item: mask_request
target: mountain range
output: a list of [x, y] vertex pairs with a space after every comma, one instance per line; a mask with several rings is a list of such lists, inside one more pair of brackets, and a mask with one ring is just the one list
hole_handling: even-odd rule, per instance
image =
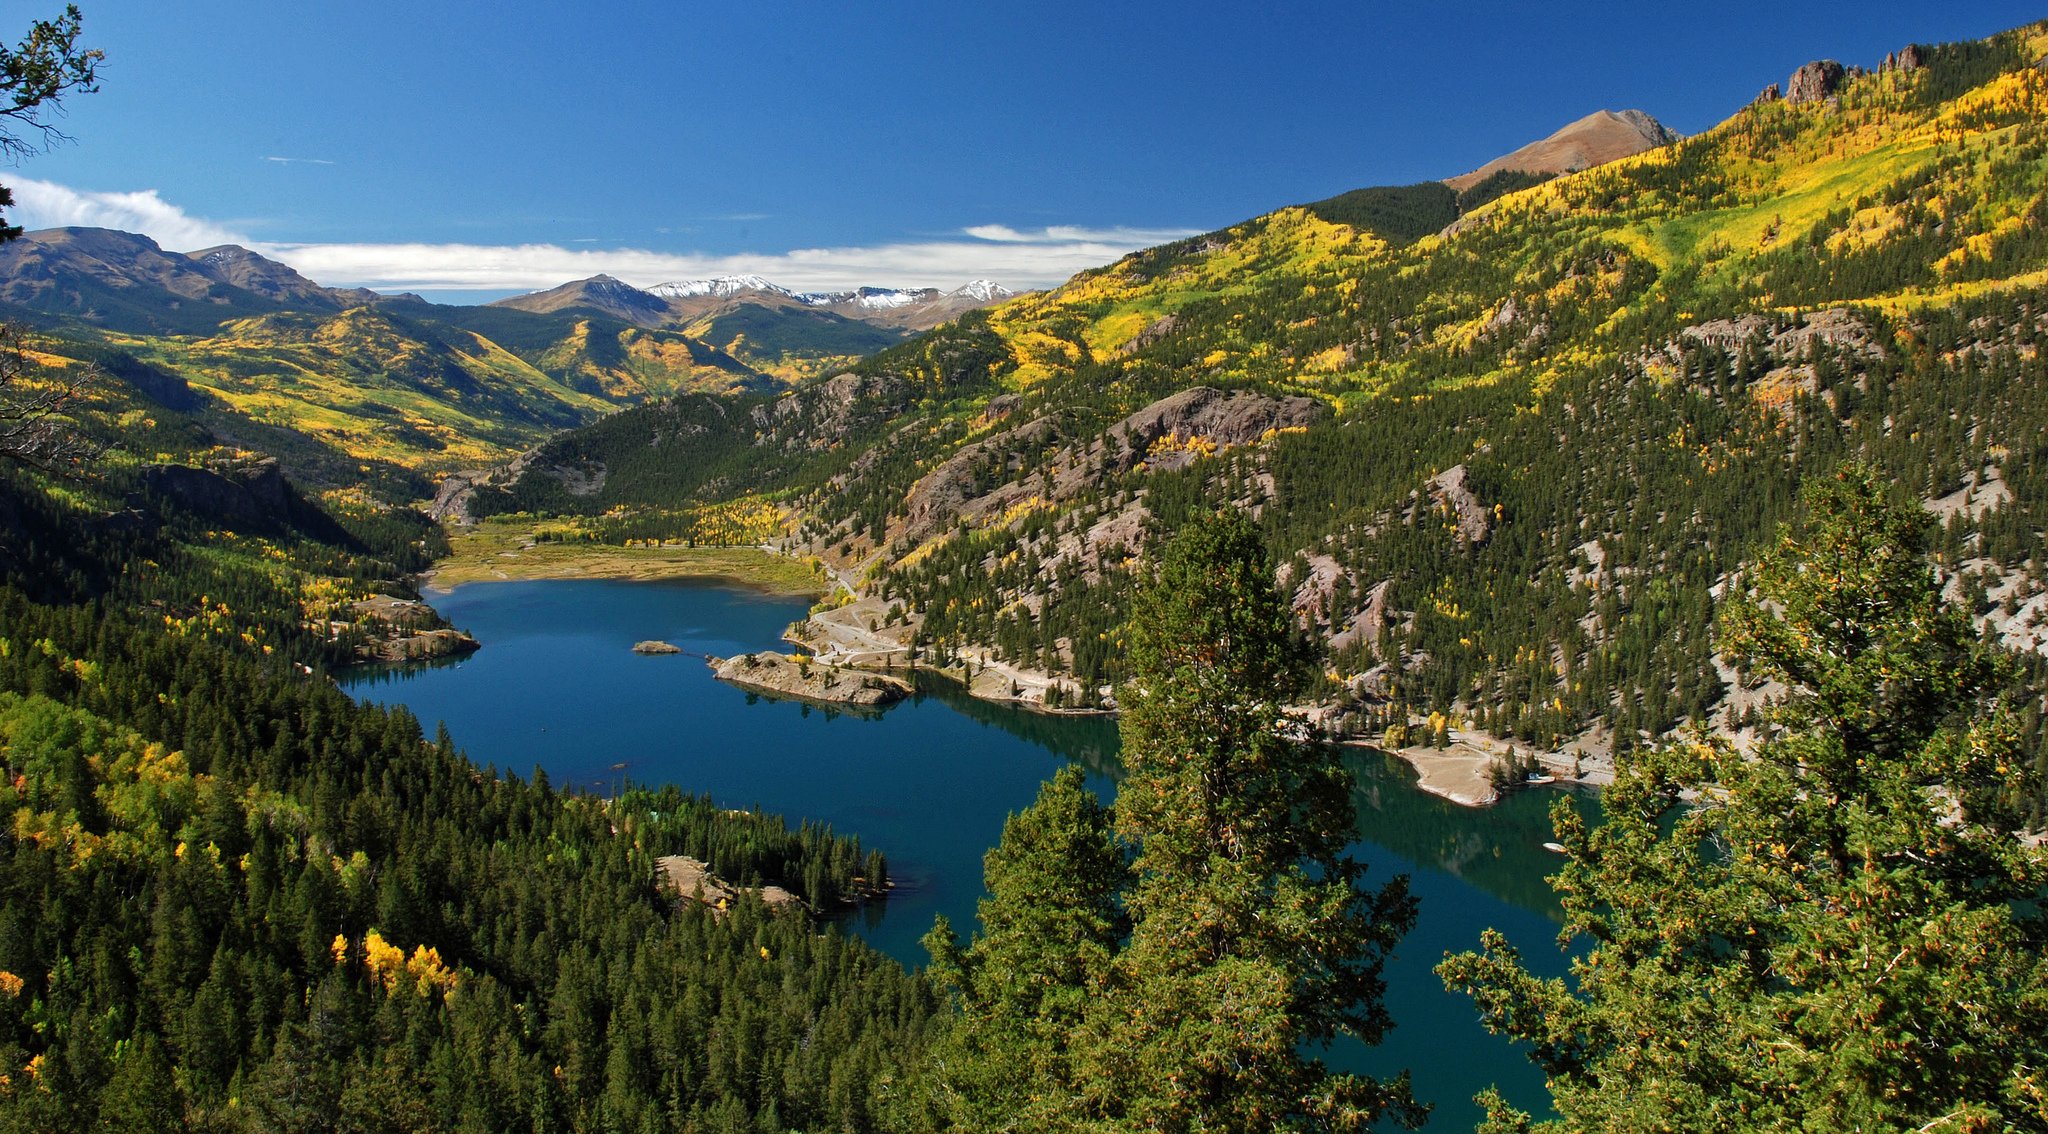
[[[1256, 509], [1302, 624], [1323, 655], [1330, 718], [1370, 733], [1419, 718], [1480, 726], [1509, 741], [1604, 756], [1697, 720], [1740, 731], [1761, 694], [1713, 652], [1713, 597], [1789, 516], [1802, 482], [1854, 457], [1894, 478], [1939, 517], [1948, 582], [1988, 630], [2038, 662], [2048, 610], [2039, 530], [2048, 529], [2048, 371], [2040, 349], [2048, 322], [2048, 31], [2037, 25], [1979, 42], [1906, 49], [1875, 70], [1816, 63], [1703, 134], [1678, 140], [1644, 115], [1596, 115], [1523, 152], [1533, 170], [1492, 163], [1459, 180], [1356, 190], [1135, 254], [1055, 288], [976, 311], [821, 381], [745, 402], [676, 398], [561, 436], [473, 492], [472, 511], [576, 515], [592, 539], [690, 538], [710, 505], [773, 500], [787, 525], [753, 534], [816, 556], [860, 585], [848, 617], [925, 655], [1005, 669], [993, 696], [1095, 704], [1122, 673], [1116, 640], [1130, 594], [1156, 541], [1222, 504]], [[1577, 171], [1615, 141], [1630, 155]]]
[[[1327, 701], [1356, 724], [1457, 717], [1531, 743], [1624, 747], [1693, 719], [1737, 720], [1749, 696], [1712, 654], [1710, 597], [1784, 518], [1802, 480], [1851, 455], [1890, 471], [1948, 518], [1945, 553], [1989, 626], [2023, 649], [2039, 645], [2042, 577], [2025, 536], [2048, 497], [2034, 463], [2048, 410], [2032, 400], [2038, 282], [2048, 278], [2047, 34], [2035, 26], [1976, 43], [1907, 49], [1874, 70], [1815, 63], [1703, 134], [1680, 139], [1642, 112], [1602, 112], [1450, 181], [1358, 189], [1134, 254], [1044, 293], [802, 293], [747, 277], [636, 288], [602, 276], [486, 307], [458, 308], [323, 289], [237, 248], [178, 256], [137, 237], [75, 231], [37, 235], [0, 259], [0, 299], [44, 318], [50, 356], [92, 357], [179, 402], [216, 439], [279, 452], [301, 474], [417, 496], [444, 473], [443, 512], [553, 514], [594, 540], [694, 539], [748, 515], [746, 539], [813, 555], [860, 585], [853, 609], [910, 648], [1007, 667], [1017, 696], [1094, 703], [1120, 674], [1115, 635], [1132, 582], [1159, 536], [1224, 502], [1258, 510], [1303, 625], [1327, 658]], [[910, 338], [851, 312], [923, 318], [949, 301], [969, 309]]]

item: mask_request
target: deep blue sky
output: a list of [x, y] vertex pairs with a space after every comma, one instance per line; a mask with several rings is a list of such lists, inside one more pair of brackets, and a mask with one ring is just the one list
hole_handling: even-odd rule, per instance
[[[661, 276], [753, 267], [809, 287], [864, 271], [898, 275], [870, 283], [956, 285], [977, 274], [1036, 286], [1119, 249], [1361, 186], [1455, 175], [1596, 109], [1643, 108], [1685, 133], [1706, 129], [1808, 58], [1870, 65], [1901, 44], [1982, 36], [2044, 14], [2016, 3], [1459, 3], [954, 3], [632, 2], [607, 3], [82, 0], [89, 42], [107, 51], [101, 93], [73, 98], [65, 127], [78, 141], [0, 176], [54, 186], [23, 200], [27, 222], [132, 218], [171, 248], [225, 236], [274, 248], [306, 244], [547, 245], [579, 253], [650, 252], [642, 259], [470, 253], [464, 282], [536, 287], [533, 276], [597, 263], [644, 286]], [[321, 283], [399, 285], [450, 260], [445, 249], [300, 253]], [[8, 0], [7, 38], [60, 0]], [[854, 250], [807, 261], [784, 255], [796, 249]], [[150, 198], [66, 197], [154, 190]]]

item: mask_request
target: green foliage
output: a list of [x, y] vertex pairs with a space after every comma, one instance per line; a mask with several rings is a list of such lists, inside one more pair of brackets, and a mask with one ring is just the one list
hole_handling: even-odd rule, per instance
[[1542, 184], [1555, 178], [1558, 174], [1509, 169], [1501, 169], [1457, 193], [1456, 205], [1459, 215], [1472, 211], [1505, 195]]
[[2048, 924], [2035, 904], [2043, 882], [2040, 852], [2015, 838], [2035, 786], [1995, 664], [1957, 611], [1944, 607], [1921, 550], [1922, 519], [1864, 470], [1846, 469], [1808, 493], [1809, 514], [1748, 577], [1721, 617], [1727, 646], [1761, 678], [1785, 683], [1788, 692], [1752, 753], [1713, 739], [1660, 748], [1623, 763], [1597, 830], [1563, 809], [1554, 818], [1572, 859], [1557, 880], [1569, 933], [1591, 942], [1570, 983], [1532, 977], [1498, 934], [1440, 967], [1447, 984], [1474, 994], [1490, 1027], [1526, 1041], [1549, 1079], [1561, 1130], [1927, 1129], [2048, 1129], [2048, 1099], [2039, 1080], [2048, 997]]
[[1099, 1088], [1084, 1033], [1110, 985], [1112, 960], [1128, 929], [1118, 899], [1130, 880], [1128, 859], [1112, 833], [1111, 814], [1086, 787], [1081, 770], [1069, 766], [1046, 784], [1031, 807], [1007, 820], [1001, 842], [985, 858], [988, 895], [978, 906], [980, 930], [964, 950], [943, 916], [926, 939], [934, 982], [950, 995], [957, 1013], [920, 1065], [920, 1097], [926, 1112], [909, 1116], [913, 1124], [965, 1130], [1072, 1129], [1104, 1100], [1075, 1103], [1082, 1092]]
[[1391, 1025], [1382, 1006], [1381, 964], [1415, 916], [1404, 878], [1370, 890], [1344, 849], [1354, 833], [1349, 776], [1331, 748], [1294, 738], [1279, 701], [1299, 684], [1299, 660], [1257, 533], [1241, 515], [1223, 513], [1191, 527], [1171, 544], [1131, 629], [1135, 676], [1121, 693], [1125, 769], [1112, 824], [1072, 769], [1046, 787], [1035, 807], [1013, 819], [990, 857], [982, 933], [963, 951], [944, 923], [930, 937], [935, 972], [953, 989], [960, 1014], [924, 1072], [927, 1122], [964, 1129], [1014, 1128], [1018, 1120], [1049, 1129], [1276, 1130], [1359, 1129], [1385, 1117], [1413, 1126], [1423, 1117], [1405, 1083], [1331, 1072], [1310, 1052], [1345, 1034], [1376, 1044]]
[[1404, 245], [1442, 230], [1455, 221], [1463, 208], [1459, 193], [1441, 182], [1433, 181], [1406, 186], [1366, 188], [1352, 191], [1305, 206], [1308, 211], [1326, 221], [1373, 233], [1394, 245]]

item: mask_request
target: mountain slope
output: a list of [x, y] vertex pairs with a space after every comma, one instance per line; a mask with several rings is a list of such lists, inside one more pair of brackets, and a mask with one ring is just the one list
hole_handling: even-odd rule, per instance
[[373, 301], [378, 297], [369, 291], [327, 289], [314, 284], [287, 267], [235, 246], [220, 246], [187, 255], [165, 251], [147, 237], [104, 229], [68, 228], [32, 232], [0, 247], [0, 303], [43, 315], [76, 319], [94, 326], [133, 333], [190, 333], [210, 329], [226, 319], [292, 308], [331, 312]]
[[1608, 111], [1603, 109], [1569, 124], [1553, 134], [1486, 163], [1472, 172], [1444, 180], [1454, 190], [1464, 191], [1501, 172], [1556, 174], [1581, 171], [1674, 142], [1680, 137], [1641, 110]]
[[[686, 437], [632, 412], [606, 422], [607, 445], [561, 442], [581, 478], [619, 463], [599, 494], [572, 501], [541, 471], [478, 501], [480, 509], [543, 505], [567, 512], [627, 508], [642, 536], [707, 500], [768, 491], [800, 507], [787, 538], [868, 581], [874, 613], [919, 648], [1077, 677], [1059, 696], [1089, 699], [1120, 671], [1115, 639], [1130, 575], [1158, 535], [1225, 501], [1257, 507], [1306, 627], [1325, 645], [1331, 704], [1368, 729], [1432, 713], [1538, 743], [1626, 744], [1713, 712], [1736, 721], [1752, 696], [1715, 665], [1709, 629], [1710, 591], [1767, 539], [1806, 479], [1857, 456], [1942, 508], [1956, 587], [1981, 589], [1985, 619], [2029, 649], [2042, 560], [2028, 533], [2048, 525], [2038, 438], [2048, 427], [2048, 364], [2040, 357], [2048, 248], [2048, 38], [2038, 25], [1990, 40], [1908, 52], [1917, 65], [1846, 74], [1826, 99], [1763, 99], [1703, 135], [1476, 204], [1441, 233], [1417, 222], [1451, 190], [1384, 191], [1292, 209], [1132, 256], [1052, 290], [979, 311], [737, 418], [717, 437]], [[635, 481], [625, 450], [653, 445], [673, 464], [715, 444], [722, 475], [690, 488]]]

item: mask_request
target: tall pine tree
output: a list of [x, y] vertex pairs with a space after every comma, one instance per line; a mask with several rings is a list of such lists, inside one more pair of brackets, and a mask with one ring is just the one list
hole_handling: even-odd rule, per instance
[[1228, 512], [1187, 529], [1164, 553], [1160, 575], [1141, 598], [1130, 634], [1134, 680], [1120, 692], [1126, 775], [1111, 819], [1071, 769], [1049, 784], [1033, 808], [1013, 818], [988, 862], [982, 931], [964, 951], [943, 921], [931, 936], [935, 972], [952, 990], [960, 1014], [925, 1066], [923, 1121], [960, 1129], [1243, 1131], [1360, 1129], [1386, 1115], [1411, 1126], [1423, 1117], [1405, 1083], [1331, 1072], [1311, 1051], [1346, 1033], [1376, 1043], [1388, 1029], [1380, 968], [1393, 945], [1414, 921], [1405, 879], [1362, 889], [1362, 868], [1344, 852], [1354, 833], [1348, 774], [1331, 748], [1304, 738], [1280, 707], [1301, 687], [1302, 665], [1263, 545], [1248, 519]]
[[[1474, 994], [1489, 1027], [1527, 1041], [1548, 1078], [1561, 1130], [2048, 1130], [2048, 923], [2040, 912], [2044, 859], [2018, 837], [2022, 802], [2034, 793], [2011, 714], [1997, 693], [2002, 669], [1959, 612], [1945, 607], [1923, 554], [1924, 517], [1915, 503], [1892, 500], [1871, 474], [1849, 467], [1810, 491], [1808, 520], [1755, 569], [1721, 618], [1723, 649], [1787, 690], [1753, 752], [1705, 739], [1646, 752], [1621, 766], [1596, 830], [1562, 807], [1554, 815], [1572, 860], [1556, 879], [1571, 933], [1590, 943], [1570, 982], [1534, 978], [1499, 934], [1439, 968], [1448, 984]], [[1528, 1128], [1530, 1119], [1492, 1100], [1494, 1129]]]
[[1346, 1033], [1376, 1044], [1389, 1028], [1380, 969], [1393, 946], [1413, 923], [1414, 903], [1402, 878], [1370, 890], [1359, 885], [1364, 868], [1345, 853], [1356, 829], [1348, 773], [1332, 747], [1307, 738], [1281, 707], [1301, 691], [1306, 668], [1265, 547], [1250, 519], [1233, 510], [1191, 524], [1166, 547], [1158, 577], [1139, 597], [1130, 634], [1132, 680], [1119, 691], [1125, 771], [1116, 810], [1117, 833], [1136, 849], [1135, 882], [1127, 899], [1132, 935], [1117, 960], [1118, 985], [1104, 1028], [1104, 1066], [1130, 1125], [1161, 1130], [1306, 1130], [1362, 1128], [1386, 1114], [1408, 1123], [1422, 1117], [1404, 1081], [1334, 1073], [1307, 1051]]

